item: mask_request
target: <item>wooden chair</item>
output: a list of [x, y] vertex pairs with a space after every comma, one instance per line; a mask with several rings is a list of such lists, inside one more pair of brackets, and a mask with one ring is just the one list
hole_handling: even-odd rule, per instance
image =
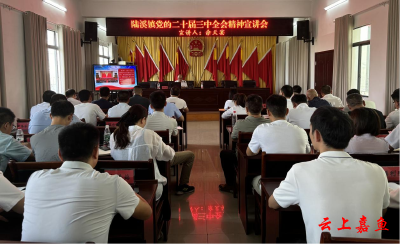
[[183, 130], [179, 132], [182, 133], [182, 136], [180, 137], [182, 142], [181, 142], [185, 149], [186, 148], [187, 148], [188, 143], [187, 140], [187, 114], [182, 108], [181, 111], [183, 118], [184, 116], [184, 121], [180, 121], [179, 120], [178, 125], [182, 127], [183, 129]]
[[10, 169], [11, 177], [10, 181], [13, 183], [25, 183], [29, 180], [30, 175], [36, 171], [46, 169], [55, 169], [60, 168], [62, 164], [61, 160], [60, 162], [17, 162], [14, 160], [10, 160], [8, 164], [8, 168]]
[[107, 114], [109, 109], [100, 109], [105, 113], [103, 114]]
[[[318, 158], [318, 155], [314, 154], [267, 154], [263, 151], [261, 162], [261, 179], [280, 178], [285, 178], [287, 173], [295, 163], [310, 161]], [[268, 241], [276, 242], [277, 235], [279, 234], [279, 222], [280, 218], [279, 213], [275, 212], [271, 212], [267, 205], [268, 198], [265, 196], [262, 191], [262, 195], [255, 194], [255, 222], [256, 224], [255, 228], [258, 232], [261, 224], [262, 242], [265, 242], [266, 238], [267, 231], [270, 231]], [[268, 221], [266, 220], [266, 216], [268, 216]]]
[[382, 239], [368, 238], [364, 238], [344, 237], [332, 237], [330, 232], [322, 232], [321, 235], [320, 243], [399, 243], [399, 240], [389, 239]]
[[249, 115], [245, 114], [247, 115], [237, 115], [238, 120], [243, 120]]
[[17, 118], [17, 129], [22, 129], [22, 131], [26, 134], [30, 133], [28, 131], [30, 120], [31, 119], [21, 119]]
[[117, 123], [119, 122], [121, 118], [120, 117], [116, 117], [114, 118], [105, 118], [104, 120], [106, 125], [109, 125], [111, 127], [117, 127]]
[[[232, 142], [232, 144], [235, 144], [235, 145], [232, 145], [232, 148], [236, 150], [236, 145], [238, 143], [244, 144], [248, 144], [251, 140], [253, 132], [243, 132], [239, 131], [238, 135], [238, 139], [237, 142]], [[236, 183], [234, 187], [233, 194], [234, 198], [237, 198], [237, 196], [239, 185], [239, 178], [238, 180], [239, 170], [237, 166], [235, 167], [236, 173]]]
[[351, 154], [352, 157], [356, 159], [372, 163], [375, 163], [381, 166], [381, 167], [386, 166], [399, 166], [399, 156], [398, 154], [388, 153], [386, 154]]

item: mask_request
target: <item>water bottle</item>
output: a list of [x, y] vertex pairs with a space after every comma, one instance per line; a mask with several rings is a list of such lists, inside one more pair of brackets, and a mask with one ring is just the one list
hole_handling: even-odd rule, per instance
[[109, 148], [110, 134], [111, 136], [109, 125], [106, 125], [104, 133], [104, 137], [103, 146], [105, 148]]
[[203, 89], [203, 82], [201, 82], [201, 89]]
[[157, 89], [160, 89], [160, 83], [158, 81], [157, 85]]
[[236, 110], [233, 111], [232, 120], [232, 126], [233, 128], [237, 120], [237, 115]]
[[18, 129], [16, 133], [16, 140], [20, 142], [24, 142], [24, 134], [22, 130], [23, 129]]

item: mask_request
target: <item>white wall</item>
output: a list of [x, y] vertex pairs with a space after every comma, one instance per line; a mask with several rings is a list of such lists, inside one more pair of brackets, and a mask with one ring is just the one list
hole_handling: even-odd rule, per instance
[[[2, 101], [7, 102], [2, 106], [7, 106], [20, 118], [29, 118], [29, 112], [30, 108], [27, 108], [26, 99], [27, 94], [25, 70], [25, 56], [24, 39], [23, 18], [22, 13], [6, 8], [1, 8], [1, 18], [3, 63], [0, 69], [2, 73], [0, 77], [3, 77], [1, 89], [2, 97]], [[0, 2], [23, 11], [30, 11], [40, 15], [46, 17], [48, 21], [69, 26], [73, 28], [82, 30], [83, 27], [79, 0], [52, 0], [67, 8], [67, 12], [65, 13], [45, 3], [41, 0], [0, 0]]]
[[[388, 14], [388, 5], [385, 7], [380, 7], [365, 13], [354, 16], [354, 28], [366, 25], [371, 25], [370, 82], [370, 87], [369, 89], [370, 95], [368, 99], [375, 101], [378, 110], [385, 111], [386, 65], [387, 33]], [[335, 25], [333, 21], [337, 18], [349, 14], [354, 14], [382, 2], [384, 0], [351, 0], [325, 12], [323, 8], [338, 0], [314, 0], [312, 4], [312, 22], [315, 40], [315, 45], [311, 46], [310, 61], [311, 72], [310, 87], [314, 87], [314, 83], [315, 53], [334, 49], [334, 33]]]
[[307, 17], [311, 16], [310, 8], [311, 4], [311, 0], [271, 0], [243, 0], [239, 1], [235, 0], [154, 0], [133, 0], [129, 1], [119, 0], [83, 0], [81, 7], [83, 17], [250, 17], [254, 16], [261, 17]]

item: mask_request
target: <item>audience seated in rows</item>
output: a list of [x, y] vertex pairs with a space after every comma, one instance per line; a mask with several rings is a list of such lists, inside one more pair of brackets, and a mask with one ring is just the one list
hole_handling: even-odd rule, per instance
[[234, 95], [238, 94], [237, 93], [237, 89], [231, 89], [229, 93], [229, 99], [225, 102], [224, 109], [225, 110], [227, 110], [232, 107], [235, 106], [233, 99]]
[[180, 88], [176, 86], [175, 86], [171, 88], [170, 93], [171, 96], [170, 97], [166, 99], [167, 103], [171, 103], [175, 104], [175, 105], [178, 109], [183, 110], [188, 113], [189, 109], [184, 99], [179, 98], [180, 92]]
[[[166, 103], [164, 106], [164, 114], [171, 118], [173, 117], [178, 121], [184, 121], [184, 117], [180, 111], [176, 106], [175, 104], [171, 103]], [[151, 115], [154, 113], [154, 109], [149, 105], [148, 110], [148, 114]], [[164, 96], [165, 98], [165, 95]]]
[[322, 99], [326, 100], [327, 101], [331, 104], [332, 107], [336, 107], [343, 108], [344, 106], [341, 99], [340, 98], [333, 95], [332, 94], [332, 90], [330, 86], [328, 85], [323, 85], [321, 89], [321, 95]]
[[58, 142], [58, 136], [64, 127], [69, 125], [71, 123], [74, 113], [74, 106], [68, 101], [59, 101], [54, 103], [51, 107], [51, 125], [40, 132], [32, 136], [30, 141], [31, 147], [35, 157], [35, 161], [38, 162], [61, 161], [58, 154], [59, 147]]
[[108, 117], [111, 118], [120, 117], [128, 111], [130, 107], [128, 104], [130, 96], [128, 91], [119, 91], [117, 100], [119, 104], [118, 104], [114, 106], [108, 110]]
[[[239, 132], [252, 132], [261, 124], [265, 123], [269, 123], [270, 121], [264, 118], [261, 114], [263, 107], [263, 102], [261, 97], [253, 94], [248, 96], [245, 103], [246, 111], [248, 116], [243, 120], [238, 120], [234, 126], [231, 134], [232, 140], [237, 140]], [[228, 192], [233, 192], [234, 186], [236, 182], [236, 174], [235, 167], [237, 164], [237, 159], [236, 148], [233, 148], [233, 150], [222, 150], [220, 153], [221, 165], [225, 176], [226, 184], [220, 184], [218, 190]]]
[[108, 239], [109, 229], [114, 216], [118, 213], [126, 220], [132, 217], [142, 220], [146, 220], [151, 216], [152, 210], [148, 203], [133, 191], [132, 187], [122, 178], [117, 175], [111, 175], [94, 170], [98, 160], [99, 146], [99, 132], [92, 124], [78, 123], [65, 127], [58, 136], [60, 159], [64, 162], [60, 168], [54, 169], [37, 171], [31, 175], [27, 184], [25, 195], [25, 209], [22, 230], [22, 241], [27, 242], [80, 243], [90, 242], [97, 243], [106, 243]]
[[246, 115], [247, 113], [245, 107], [246, 95], [242, 93], [238, 93], [233, 96], [234, 106], [225, 111], [221, 116], [222, 119], [226, 119], [231, 118], [231, 117], [234, 113], [235, 110], [236, 112], [236, 114], [239, 115]]
[[359, 108], [353, 110], [350, 115], [354, 125], [354, 132], [355, 134], [350, 141], [345, 151], [351, 154], [367, 154], [386, 153], [389, 151], [389, 147], [388, 143], [384, 140], [376, 137], [380, 132], [380, 120], [378, 114], [374, 110], [366, 108]]
[[[49, 126], [50, 126], [52, 121], [50, 117], [51, 111], [51, 107], [55, 102], [62, 101], [67, 101], [67, 98], [62, 94], [56, 94], [54, 95], [53, 95], [50, 101], [50, 107], [47, 108], [38, 112], [34, 115], [29, 123], [28, 132], [31, 134], [36, 134], [42, 131]], [[71, 123], [77, 123], [81, 122], [80, 118], [79, 118], [75, 115], [74, 115]]]
[[[354, 94], [348, 95], [346, 99], [347, 105], [350, 111], [349, 114], [351, 114], [353, 110], [358, 109], [356, 108], [361, 108], [365, 107], [364, 102], [363, 104], [363, 99], [361, 95], [356, 93]], [[386, 127], [386, 125], [384, 117], [381, 111], [375, 109], [367, 108], [365, 109], [370, 109], [376, 112], [379, 117], [380, 121], [381, 129], [385, 129]]]
[[390, 113], [386, 118], [385, 120], [387, 129], [392, 129], [396, 127], [399, 123], [399, 115], [400, 117], [399, 110], [399, 89], [396, 89], [391, 95], [391, 97], [395, 106], [395, 110]]
[[307, 103], [307, 99], [306, 95], [302, 94], [296, 94], [291, 97], [291, 102], [293, 105], [293, 109], [289, 110], [289, 112], [287, 116], [287, 121], [292, 124], [296, 125], [304, 129], [309, 129], [310, 125], [310, 119], [316, 108], [310, 107], [309, 107]]
[[[110, 89], [107, 87], [101, 87], [100, 90], [100, 99], [99, 99], [95, 101], [91, 101], [91, 103], [98, 105], [101, 109], [108, 109], [114, 106], [113, 105], [110, 101], [109, 103], [110, 93]], [[79, 97], [82, 103], [82, 100], [79, 95]]]
[[395, 129], [387, 136], [383, 139], [390, 145], [390, 151], [393, 151], [393, 149], [398, 149], [399, 147], [400, 129], [400, 125], [397, 125]]
[[68, 89], [65, 94], [65, 97], [66, 95], [68, 101], [72, 103], [73, 107], [74, 106], [82, 103], [78, 100], [77, 99], [76, 91], [73, 89]]
[[318, 95], [317, 91], [314, 89], [309, 89], [306, 94], [308, 102], [308, 106], [318, 108], [324, 106], [331, 106], [329, 102], [325, 100], [319, 98]]
[[[20, 190], [12, 184], [4, 177], [2, 172], [0, 170], [0, 190], [1, 188], [0, 195], [0, 210], [4, 210], [4, 211], [8, 212], [11, 210], [17, 213], [22, 214], [23, 214], [24, 210], [24, 201], [25, 193]], [[0, 215], [0, 221], [7, 222], [8, 222], [8, 220], [4, 218], [4, 217]]]
[[31, 149], [23, 145], [12, 136], [10, 135], [13, 128], [14, 123], [15, 119], [15, 115], [9, 108], [0, 107], [0, 171], [5, 173], [9, 160], [13, 159], [17, 161], [26, 161], [31, 155], [33, 156]]
[[32, 107], [30, 111], [30, 119], [32, 119], [33, 115], [42, 110], [46, 109], [50, 106], [50, 102], [51, 98], [54, 94], [57, 94], [54, 91], [48, 90], [44, 92], [42, 98], [43, 98], [43, 102]]
[[293, 94], [293, 88], [289, 85], [285, 85], [281, 88], [280, 93], [280, 95], [284, 96], [287, 100], [287, 108], [289, 109], [293, 109], [293, 104], [292, 106], [291, 100], [290, 100]]
[[[147, 119], [146, 123], [145, 128], [150, 130], [157, 131], [169, 130], [169, 141], [171, 144], [171, 136], [177, 136], [178, 134], [177, 124], [177, 120], [168, 116], [164, 113], [165, 105], [167, 104], [165, 95], [163, 91], [156, 91], [150, 94], [150, 106], [154, 111]], [[171, 104], [174, 106], [176, 105]]]
[[[377, 109], [376, 108], [375, 103], [373, 101], [369, 101], [363, 100], [363, 105], [367, 108]], [[347, 96], [351, 95], [352, 94], [359, 94], [361, 95], [360, 91], [357, 89], [351, 89], [347, 92]], [[343, 112], [344, 110], [344, 112], [348, 112], [351, 110], [347, 107], [349, 106], [344, 106]]]
[[302, 90], [301, 86], [297, 85], [294, 85], [293, 88], [293, 93], [292, 98], [293, 96], [293, 95], [297, 94], [301, 94]]
[[91, 103], [92, 99], [92, 94], [93, 93], [88, 90], [81, 90], [79, 93], [79, 98], [82, 103], [75, 106], [75, 115], [80, 119], [85, 119], [85, 122], [91, 124], [95, 126], [97, 125], [97, 118], [102, 121], [106, 116], [100, 107], [96, 104]]
[[149, 99], [142, 97], [142, 88], [136, 86], [133, 91], [133, 95], [130, 99], [128, 104], [131, 106], [134, 105], [138, 104], [144, 106], [142, 107], [148, 108], [150, 106], [150, 102]]
[[145, 128], [148, 121], [148, 114], [145, 108], [140, 105], [133, 105], [125, 115], [121, 119], [116, 130], [111, 136], [110, 140], [111, 154], [115, 160], [124, 160], [147, 161], [149, 158], [153, 159], [156, 179], [158, 180], [159, 185], [157, 189], [156, 196], [157, 200], [161, 197], [163, 189], [162, 186], [167, 183], [167, 179], [161, 175], [158, 168], [157, 161], [171, 161], [171, 165], [183, 164], [180, 180], [180, 184], [176, 194], [181, 195], [187, 193], [194, 192], [195, 188], [188, 185], [191, 172], [195, 156], [191, 151], [177, 152], [163, 142], [161, 137], [153, 131]]
[[[266, 102], [267, 110], [271, 123], [265, 123], [260, 125], [254, 130], [252, 138], [245, 153], [249, 156], [257, 155], [260, 151], [268, 153], [310, 153], [311, 149], [309, 143], [307, 134], [304, 129], [301, 128], [286, 121], [286, 116], [290, 110], [287, 107], [287, 100], [285, 97], [278, 95], [271, 95]], [[261, 196], [261, 186], [259, 181], [262, 175], [253, 178], [253, 186], [256, 192]]]
[[[384, 171], [379, 165], [354, 159], [344, 151], [353, 135], [353, 123], [348, 115], [338, 109], [330, 107], [321, 107], [316, 110], [311, 118], [310, 137], [314, 148], [320, 152], [318, 159], [295, 164], [288, 172], [285, 179], [273, 193], [268, 202], [270, 208], [276, 209], [281, 208], [286, 208], [293, 204], [300, 206], [306, 229], [307, 243], [319, 243], [322, 230], [321, 223], [331, 223], [329, 230], [333, 236], [368, 238], [381, 238], [381, 230], [374, 231], [376, 228], [367, 232], [357, 233], [356, 226], [360, 226], [360, 218], [365, 217], [371, 226], [383, 216], [382, 209], [386, 209], [389, 205], [388, 181]], [[353, 228], [350, 232], [341, 230], [342, 225]]]

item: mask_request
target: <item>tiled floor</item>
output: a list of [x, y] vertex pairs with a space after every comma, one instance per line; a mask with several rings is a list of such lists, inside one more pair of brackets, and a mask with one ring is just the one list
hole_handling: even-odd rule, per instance
[[173, 243], [181, 243], [185, 242], [196, 243], [224, 243], [233, 242], [238, 243], [253, 242], [260, 242], [262, 236], [257, 236], [253, 234], [246, 235], [238, 214], [238, 204], [237, 199], [234, 199], [232, 194], [220, 192], [217, 185], [224, 182], [223, 172], [220, 163], [219, 154], [220, 150], [219, 145], [219, 131], [218, 122], [214, 121], [210, 122], [188, 122], [188, 149], [194, 152], [196, 157], [190, 180], [190, 184], [196, 186], [194, 194], [179, 196], [172, 195], [172, 212], [171, 223], [168, 242]]

